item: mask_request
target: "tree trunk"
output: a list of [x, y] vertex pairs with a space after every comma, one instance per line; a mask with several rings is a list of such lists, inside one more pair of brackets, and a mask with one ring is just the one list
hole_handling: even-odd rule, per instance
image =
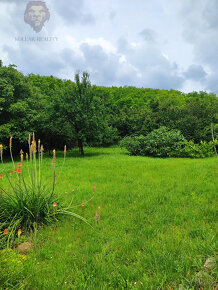
[[79, 150], [82, 156], [84, 156], [83, 144], [81, 139], [78, 139], [78, 144]]

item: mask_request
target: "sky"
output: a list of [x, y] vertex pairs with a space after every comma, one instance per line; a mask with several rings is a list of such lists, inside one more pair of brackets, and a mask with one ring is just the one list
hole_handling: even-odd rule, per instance
[[92, 84], [103, 86], [133, 86], [146, 88], [175, 89], [187, 93], [193, 91], [206, 91], [218, 94], [218, 0], [66, 0], [48, 0], [44, 1], [50, 13], [50, 18], [44, 24], [40, 32], [35, 32], [31, 26], [23, 20], [27, 4], [32, 1], [20, 0], [0, 0], [0, 57], [4, 65], [15, 64], [18, 70], [26, 75], [30, 73], [45, 75], [52, 75], [59, 78], [73, 80], [76, 72], [88, 71]]

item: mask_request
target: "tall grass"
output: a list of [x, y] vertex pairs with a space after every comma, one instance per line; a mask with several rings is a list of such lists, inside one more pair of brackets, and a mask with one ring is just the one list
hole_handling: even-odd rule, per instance
[[2, 187], [0, 182], [0, 231], [1, 242], [0, 246], [7, 240], [8, 246], [12, 244], [16, 236], [17, 230], [20, 229], [24, 231], [36, 230], [39, 225], [47, 224], [59, 220], [63, 214], [73, 215], [87, 222], [84, 218], [71, 211], [72, 199], [67, 206], [62, 198], [55, 192], [57, 179], [61, 176], [66, 156], [66, 145], [64, 148], [63, 162], [59, 174], [56, 173], [56, 152], [54, 148], [53, 153], [53, 157], [51, 165], [50, 177], [47, 181], [42, 174], [43, 164], [43, 152], [44, 150], [40, 140], [36, 143], [34, 132], [33, 137], [29, 136], [28, 145], [29, 143], [29, 153], [26, 153], [26, 160], [24, 163], [24, 152], [20, 150], [20, 160], [16, 167], [12, 152], [12, 136], [10, 139], [10, 144], [9, 144], [11, 159], [11, 170], [9, 171], [5, 169], [3, 158], [3, 148], [1, 144], [0, 149], [0, 153], [3, 170], [0, 181], [1, 183], [4, 177], [7, 181], [7, 188]]

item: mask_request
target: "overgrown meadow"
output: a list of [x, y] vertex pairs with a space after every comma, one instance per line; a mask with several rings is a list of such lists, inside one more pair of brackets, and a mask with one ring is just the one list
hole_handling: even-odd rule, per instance
[[[215, 289], [217, 280], [214, 263], [216, 256], [216, 225], [217, 161], [216, 157], [202, 159], [174, 158], [157, 158], [129, 156], [126, 150], [116, 147], [109, 148], [85, 148], [85, 159], [74, 151], [68, 151], [62, 174], [60, 174], [63, 162], [63, 152], [57, 152], [56, 156], [55, 173], [52, 164], [53, 156], [44, 155], [41, 169], [42, 181], [52, 187], [55, 175], [55, 192], [58, 202], [52, 198], [49, 205], [52, 219], [46, 224], [24, 229], [19, 237], [15, 235], [15, 239], [11, 250], [5, 246], [1, 249], [0, 264], [0, 284], [2, 289], [165, 289]], [[59, 209], [60, 204], [64, 208], [70, 206], [71, 212], [84, 218], [87, 222], [70, 215], [61, 215], [56, 222], [55, 214]], [[18, 245], [28, 241], [33, 247], [26, 253], [18, 253]], [[5, 189], [9, 188], [9, 183], [4, 174], [2, 163], [0, 169], [3, 175], [0, 181], [1, 188]], [[5, 160], [4, 165], [7, 173], [14, 169], [10, 160]], [[23, 160], [23, 174], [25, 178], [28, 173], [25, 169], [27, 161]], [[2, 239], [6, 239], [10, 233], [2, 234]], [[208, 258], [212, 265], [207, 266]], [[21, 160], [16, 158], [15, 164]]]

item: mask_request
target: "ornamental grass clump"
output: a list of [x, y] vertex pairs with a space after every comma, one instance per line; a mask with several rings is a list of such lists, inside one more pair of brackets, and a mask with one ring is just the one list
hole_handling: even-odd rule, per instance
[[[60, 215], [67, 214], [79, 218], [88, 223], [84, 218], [71, 211], [72, 200], [67, 207], [55, 192], [55, 188], [57, 177], [57, 173], [55, 172], [56, 156], [56, 151], [53, 150], [51, 181], [49, 185], [48, 180], [44, 180], [42, 175], [43, 157], [44, 150], [40, 140], [36, 143], [34, 132], [32, 138], [29, 136], [28, 145], [29, 143], [29, 153], [26, 153], [26, 162], [24, 162], [24, 152], [20, 150], [20, 161], [16, 166], [14, 162], [12, 151], [12, 138], [11, 136], [9, 145], [12, 164], [12, 168], [9, 171], [5, 169], [3, 159], [3, 148], [0, 144], [0, 155], [3, 168], [3, 173], [1, 173], [1, 179], [6, 179], [8, 184], [8, 188], [3, 188], [0, 179], [0, 247], [7, 242], [8, 246], [12, 244], [16, 237], [16, 233], [18, 229], [22, 229], [22, 232], [33, 230], [36, 230], [39, 225], [47, 224], [60, 219]], [[59, 176], [61, 175], [66, 156], [66, 145], [64, 148], [64, 155], [62, 167]], [[7, 229], [7, 234], [5, 234], [5, 229]]]

